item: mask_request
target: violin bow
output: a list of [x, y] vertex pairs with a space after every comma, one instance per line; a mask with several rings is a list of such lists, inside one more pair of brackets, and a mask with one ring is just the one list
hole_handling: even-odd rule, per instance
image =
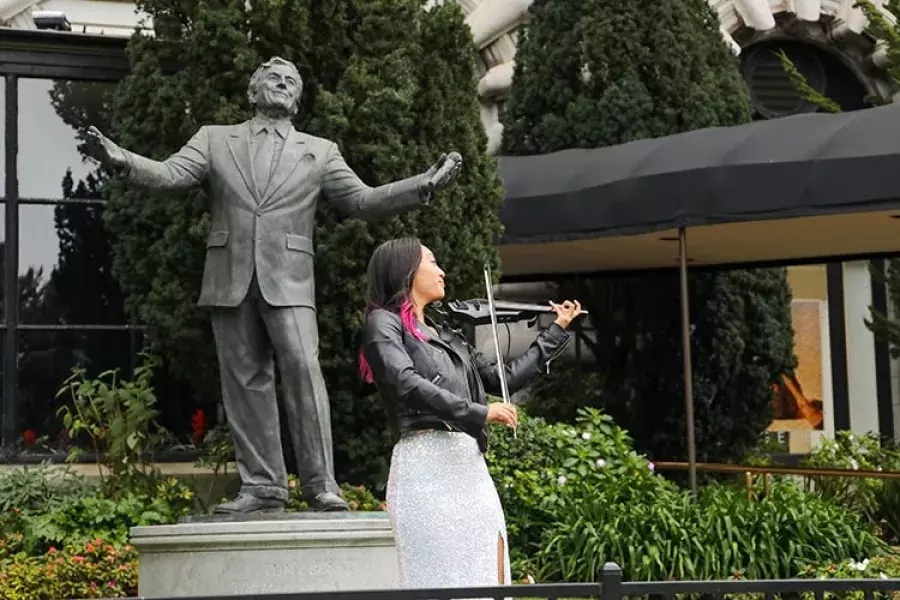
[[[492, 279], [490, 265], [486, 262], [484, 268], [484, 273], [486, 289], [486, 296], [490, 315], [492, 335], [495, 349], [497, 374], [500, 384], [502, 398], [504, 403], [511, 403], [505, 373], [505, 366], [499, 344], [498, 324], [493, 296]], [[514, 439], [516, 436], [516, 431], [514, 428]]]

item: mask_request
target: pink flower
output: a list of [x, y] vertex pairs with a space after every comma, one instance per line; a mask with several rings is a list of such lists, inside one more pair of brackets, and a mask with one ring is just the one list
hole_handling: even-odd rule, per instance
[[655, 465], [653, 462], [649, 462], [648, 465], [649, 470], [652, 472], [656, 471], [655, 470]]

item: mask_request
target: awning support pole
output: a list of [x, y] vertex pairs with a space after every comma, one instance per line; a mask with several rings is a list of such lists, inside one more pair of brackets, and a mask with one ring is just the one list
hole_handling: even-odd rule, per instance
[[691, 348], [690, 344], [691, 330], [689, 306], [686, 246], [686, 230], [681, 226], [679, 233], [680, 290], [681, 300], [682, 349], [684, 368], [684, 394], [690, 488], [695, 502], [697, 498], [697, 481], [693, 394]]

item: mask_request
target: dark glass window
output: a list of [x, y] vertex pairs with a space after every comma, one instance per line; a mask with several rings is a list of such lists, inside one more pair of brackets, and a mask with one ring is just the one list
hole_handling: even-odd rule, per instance
[[[37, 460], [34, 455], [63, 457], [69, 445], [86, 440], [68, 440], [56, 411], [68, 398], [55, 396], [76, 367], [84, 367], [88, 379], [110, 370], [118, 370], [120, 378], [130, 379], [145, 338], [142, 328], [130, 326], [124, 310], [124, 298], [112, 273], [112, 243], [103, 223], [105, 174], [88, 151], [86, 132], [92, 124], [108, 132], [115, 82], [0, 76], [0, 125], [4, 132], [4, 144], [9, 145], [17, 159], [8, 169], [18, 177], [18, 193], [6, 198], [6, 180], [0, 175], [0, 204], [8, 202], [18, 217], [18, 238], [6, 247], [6, 207], [0, 207], [0, 273], [8, 265], [17, 272], [18, 319], [10, 324], [0, 320], [0, 365], [7, 350], [6, 341], [16, 341], [17, 364], [6, 365], [7, 377], [0, 377], [7, 389], [0, 404], [0, 415], [6, 447], [0, 449], [3, 460]], [[191, 440], [191, 416], [197, 408], [190, 388], [170, 378], [165, 365], [159, 365], [152, 385], [157, 397], [158, 422], [172, 434], [162, 452]], [[18, 131], [6, 132], [6, 115], [14, 115]], [[5, 102], [7, 85], [16, 88], [17, 102]], [[4, 283], [0, 280], [0, 319], [4, 319]], [[6, 147], [0, 144], [0, 159], [6, 173]], [[178, 452], [173, 458], [186, 459]]]
[[128, 377], [135, 360], [136, 350], [131, 330], [95, 331], [63, 330], [41, 331], [26, 330], [19, 333], [19, 352], [17, 402], [17, 413], [23, 444], [29, 446], [32, 451], [62, 450], [69, 444], [66, 435], [62, 433], [62, 424], [57, 414], [57, 409], [70, 398], [63, 396], [56, 398], [57, 393], [71, 373], [73, 367], [84, 367], [87, 377], [95, 377], [108, 369], [120, 369], [123, 377]]
[[[86, 131], [91, 124], [108, 131], [112, 97], [115, 87], [113, 83], [38, 79], [20, 79], [18, 94], [18, 157], [19, 197], [25, 199], [56, 199], [64, 197], [64, 180], [70, 177], [76, 187], [78, 182], [87, 181], [89, 175], [96, 175], [98, 164], [86, 153]], [[52, 234], [50, 224], [45, 224], [44, 234]]]
[[[21, 205], [19, 209], [19, 271], [22, 290], [20, 306], [20, 323], [96, 324], [121, 325], [126, 323], [123, 305], [123, 298], [112, 272], [112, 250], [103, 225], [103, 206], [87, 204], [59, 204], [55, 205]], [[78, 187], [86, 187], [82, 181]]]

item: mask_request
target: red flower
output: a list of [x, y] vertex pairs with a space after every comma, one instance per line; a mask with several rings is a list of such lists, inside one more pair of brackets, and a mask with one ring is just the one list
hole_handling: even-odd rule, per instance
[[191, 420], [193, 435], [193, 442], [195, 446], [199, 446], [202, 441], [206, 427], [206, 422], [205, 415], [202, 409], [197, 409], [193, 414]]
[[23, 439], [26, 447], [30, 447], [34, 445], [37, 439], [37, 434], [32, 430], [28, 429], [23, 432]]

